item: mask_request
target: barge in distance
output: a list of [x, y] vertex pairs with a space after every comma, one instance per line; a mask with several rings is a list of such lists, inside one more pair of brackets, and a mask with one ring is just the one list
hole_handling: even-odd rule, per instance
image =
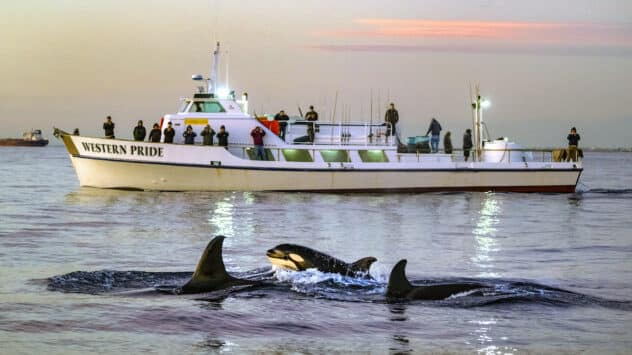
[[0, 139], [0, 146], [14, 146], [37, 147], [42, 147], [48, 145], [49, 141], [42, 136], [42, 131], [38, 129], [33, 129], [28, 131], [23, 134], [23, 138], [8, 138]]

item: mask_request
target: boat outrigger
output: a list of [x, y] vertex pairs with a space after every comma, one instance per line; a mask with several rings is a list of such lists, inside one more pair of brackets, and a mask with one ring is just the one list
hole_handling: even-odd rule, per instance
[[[291, 119], [287, 124], [285, 140], [276, 135], [270, 124], [248, 113], [248, 99], [246, 94], [236, 100], [235, 93], [217, 88], [217, 69], [219, 61], [219, 46], [218, 42], [210, 78], [194, 75], [193, 80], [206, 81], [192, 97], [184, 98], [177, 113], [165, 115], [159, 124], [162, 131], [170, 122], [176, 132], [173, 144], [164, 142], [164, 137], [157, 143], [72, 135], [55, 128], [55, 135], [64, 142], [81, 186], [118, 189], [177, 191], [309, 191], [332, 192], [409, 191], [494, 191], [570, 193], [574, 191], [582, 171], [581, 162], [555, 161], [553, 152], [525, 150], [506, 139], [485, 140], [481, 131], [483, 98], [477, 93], [473, 97], [474, 138], [473, 161], [461, 161], [451, 154], [425, 154], [419, 148], [426, 137], [409, 138], [406, 145], [400, 144], [398, 138], [385, 123], [350, 122], [340, 123]], [[216, 130], [224, 124], [229, 134], [228, 147], [183, 144], [182, 133], [189, 124], [199, 134], [208, 123]], [[264, 140], [265, 160], [256, 160], [251, 134], [254, 127], [261, 127], [266, 133]]]

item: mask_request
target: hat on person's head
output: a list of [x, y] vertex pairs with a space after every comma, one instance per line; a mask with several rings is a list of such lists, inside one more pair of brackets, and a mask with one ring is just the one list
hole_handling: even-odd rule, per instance
[[192, 127], [193, 126], [189, 125], [187, 126], [187, 130], [190, 129], [192, 129]]

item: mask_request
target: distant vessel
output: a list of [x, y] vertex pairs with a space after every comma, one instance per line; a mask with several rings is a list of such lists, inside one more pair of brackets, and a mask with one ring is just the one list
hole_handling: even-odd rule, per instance
[[[308, 121], [301, 118], [287, 121], [285, 140], [276, 135], [268, 121], [262, 121], [248, 113], [247, 94], [239, 101], [229, 89], [217, 87], [217, 69], [219, 58], [219, 43], [207, 87], [201, 86], [192, 97], [183, 98], [178, 113], [165, 115], [159, 124], [162, 131], [168, 123], [175, 131], [174, 144], [159, 142], [155, 143], [81, 136], [55, 129], [55, 135], [65, 144], [81, 186], [122, 189], [177, 191], [324, 191], [333, 192], [398, 191], [455, 191], [574, 192], [582, 170], [581, 162], [562, 162], [554, 158], [551, 152], [540, 151], [541, 160], [535, 161], [533, 153], [506, 139], [482, 139], [482, 110], [485, 100], [476, 92], [472, 99], [474, 144], [472, 161], [462, 161], [454, 154], [425, 154], [422, 143], [427, 142], [428, 137], [409, 137], [406, 146], [400, 144], [387, 123], [361, 122]], [[229, 132], [228, 147], [184, 144], [183, 133], [188, 125], [199, 133], [208, 124], [216, 129], [224, 125]], [[256, 126], [265, 132], [263, 160], [256, 160], [251, 131]], [[200, 75], [194, 75], [193, 80], [206, 80]]]
[[38, 129], [33, 129], [24, 133], [22, 139], [16, 138], [10, 138], [0, 139], [0, 146], [45, 146], [50, 142], [42, 137], [42, 131]]

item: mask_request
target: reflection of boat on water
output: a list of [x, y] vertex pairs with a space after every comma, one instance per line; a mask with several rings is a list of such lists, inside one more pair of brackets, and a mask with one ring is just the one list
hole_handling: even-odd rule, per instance
[[48, 140], [43, 138], [41, 130], [35, 129], [25, 132], [22, 139], [16, 138], [10, 138], [0, 139], [0, 146], [46, 146], [49, 142]]
[[[65, 144], [81, 186], [146, 190], [203, 191], [230, 190], [275, 191], [478, 191], [573, 192], [583, 169], [580, 162], [554, 162], [551, 152], [538, 154], [542, 159], [536, 162], [531, 153], [520, 150], [518, 145], [504, 139], [484, 142], [481, 135], [482, 113], [482, 99], [478, 94], [473, 98], [474, 136], [473, 161], [461, 161], [451, 154], [424, 154], [413, 143], [406, 146], [397, 144], [398, 139], [384, 123], [306, 121], [302, 119], [287, 120], [285, 140], [276, 135], [270, 125], [248, 114], [247, 94], [240, 101], [227, 89], [217, 87], [218, 46], [210, 79], [192, 97], [183, 99], [177, 113], [164, 116], [160, 124], [162, 131], [170, 122], [175, 130], [174, 144], [142, 142], [71, 135], [56, 128], [55, 133]], [[222, 124], [229, 133], [228, 147], [183, 144], [183, 133], [189, 124], [198, 135], [208, 123], [217, 131]], [[256, 160], [250, 131], [257, 126], [265, 131], [263, 160]], [[193, 80], [203, 80], [202, 76], [196, 75]]]

